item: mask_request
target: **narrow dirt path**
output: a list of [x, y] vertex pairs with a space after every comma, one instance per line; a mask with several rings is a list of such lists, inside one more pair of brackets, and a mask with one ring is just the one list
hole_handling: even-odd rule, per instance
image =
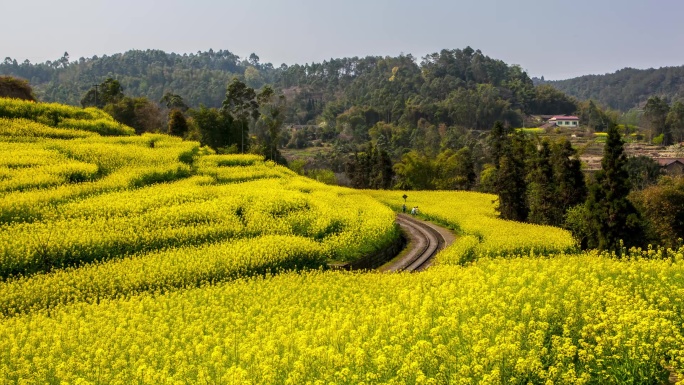
[[409, 246], [399, 257], [382, 267], [381, 270], [394, 272], [399, 271], [421, 271], [430, 266], [435, 255], [441, 250], [453, 243], [455, 236], [451, 231], [426, 221], [423, 221], [404, 214], [398, 214], [396, 221], [402, 228], [409, 238]]

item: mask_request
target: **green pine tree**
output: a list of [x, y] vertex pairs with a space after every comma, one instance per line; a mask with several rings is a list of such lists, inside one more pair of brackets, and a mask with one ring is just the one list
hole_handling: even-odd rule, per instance
[[184, 137], [188, 130], [188, 124], [186, 119], [182, 112], [178, 109], [174, 109], [169, 113], [168, 126], [168, 133], [173, 136]]
[[529, 211], [526, 198], [527, 190], [527, 182], [525, 177], [527, 173], [526, 159], [530, 153], [531, 142], [519, 130], [506, 135], [501, 135], [501, 130], [496, 127], [501, 124], [496, 124], [494, 129], [496, 137], [489, 143], [494, 143], [496, 147], [491, 148], [498, 159], [495, 185], [494, 189], [499, 198], [497, 210], [501, 218], [518, 221], [527, 221]]
[[560, 209], [557, 204], [557, 195], [555, 190], [554, 175], [551, 163], [551, 151], [549, 141], [543, 141], [532, 163], [531, 169], [528, 175], [528, 184], [527, 199], [529, 207], [529, 215], [528, 220], [533, 223], [545, 225], [552, 225], [556, 223]]
[[629, 176], [625, 166], [627, 161], [623, 146], [623, 142], [615, 125], [611, 124], [608, 129], [608, 135], [604, 150], [602, 162], [602, 170], [596, 173], [595, 181], [590, 188], [585, 212], [589, 233], [587, 237], [587, 245], [591, 248], [597, 248], [601, 250], [612, 250], [619, 253], [621, 249], [620, 241], [623, 241], [625, 247], [641, 245], [643, 238], [643, 230], [637, 210], [627, 198], [630, 191]]
[[581, 168], [581, 162], [576, 151], [568, 140], [563, 139], [551, 146], [551, 162], [553, 169], [556, 193], [554, 198], [556, 203], [555, 206], [559, 209], [557, 215], [552, 224], [559, 226], [564, 222], [565, 216], [569, 209], [585, 202], [587, 195], [587, 190], [585, 178]]

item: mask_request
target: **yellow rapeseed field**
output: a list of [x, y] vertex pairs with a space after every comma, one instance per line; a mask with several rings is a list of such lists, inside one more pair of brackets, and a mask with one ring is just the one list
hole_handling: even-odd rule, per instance
[[443, 266], [418, 274], [356, 274], [333, 272], [288, 273], [265, 278], [249, 279], [161, 295], [143, 295], [124, 300], [61, 307], [49, 313], [41, 310], [0, 321], [0, 375], [9, 383], [26, 378], [26, 383], [192, 384], [333, 384], [412, 384], [643, 383], [662, 383], [668, 375], [666, 367], [684, 368], [681, 308], [684, 304], [684, 267], [680, 254], [678, 260], [644, 260], [620, 261], [595, 255], [561, 256], [550, 258], [484, 259], [469, 267]]
[[[461, 264], [482, 257], [529, 255], [545, 255], [562, 252], [571, 252], [576, 250], [576, 244], [569, 232], [555, 227], [528, 224], [498, 219], [493, 205], [497, 196], [482, 193], [459, 191], [406, 191], [408, 209], [417, 205], [421, 216], [451, 228], [461, 235], [452, 246], [439, 255], [437, 262], [443, 264]], [[387, 204], [397, 211], [402, 209], [404, 191], [367, 191], [368, 194]]]
[[158, 134], [137, 135], [100, 110], [0, 99], [0, 384], [584, 384], [665, 383], [670, 373], [684, 375], [684, 250], [631, 250], [629, 258], [578, 252], [569, 233], [557, 228], [497, 220], [491, 195], [465, 192], [408, 192], [407, 206], [418, 206], [422, 216], [455, 229], [458, 240], [438, 256], [438, 265], [418, 274], [329, 271], [326, 262], [354, 260], [384, 248], [398, 236], [393, 210], [401, 209], [403, 191], [359, 191], [320, 184], [255, 155], [217, 155], [196, 143]]
[[[311, 250], [301, 250], [299, 260], [284, 249], [281, 254], [267, 257], [280, 261], [286, 258], [286, 266], [311, 266], [314, 261], [352, 261], [386, 246], [398, 236], [391, 210], [364, 194], [351, 190], [323, 185], [298, 176], [288, 169], [255, 155], [216, 155], [192, 142], [158, 134], [131, 136], [126, 129], [116, 135], [100, 128], [98, 121], [106, 117], [99, 111], [2, 99], [0, 103], [0, 113], [14, 115], [13, 119], [0, 120], [0, 233], [0, 279], [22, 278], [86, 264], [103, 263], [131, 256], [144, 259], [147, 252], [214, 243], [232, 246], [232, 241], [270, 235], [287, 236], [294, 245], [302, 239], [316, 243]], [[61, 127], [66, 119], [79, 119], [80, 131]], [[88, 133], [88, 135], [57, 135], [56, 132]], [[170, 287], [183, 286], [184, 278], [180, 278]]]

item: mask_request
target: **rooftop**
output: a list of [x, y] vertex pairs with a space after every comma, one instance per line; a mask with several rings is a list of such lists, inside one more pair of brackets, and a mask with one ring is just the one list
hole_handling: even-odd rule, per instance
[[566, 116], [562, 115], [560, 116], [554, 116], [549, 120], [578, 120], [580, 119], [576, 116]]
[[679, 162], [680, 163], [684, 164], [684, 158], [655, 158], [654, 160], [658, 162], [661, 166], [667, 166], [671, 164]]

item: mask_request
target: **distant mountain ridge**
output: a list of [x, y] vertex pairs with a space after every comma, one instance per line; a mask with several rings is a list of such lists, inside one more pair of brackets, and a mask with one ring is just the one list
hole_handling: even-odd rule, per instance
[[642, 107], [650, 96], [657, 95], [662, 97], [670, 103], [676, 100], [684, 99], [684, 65], [680, 66], [643, 69], [625, 68], [610, 74], [598, 75], [587, 75], [565, 80], [553, 81], [545, 81], [533, 77], [534, 84], [548, 84], [567, 94], [582, 100], [592, 99], [613, 109], [624, 111], [634, 108]]

